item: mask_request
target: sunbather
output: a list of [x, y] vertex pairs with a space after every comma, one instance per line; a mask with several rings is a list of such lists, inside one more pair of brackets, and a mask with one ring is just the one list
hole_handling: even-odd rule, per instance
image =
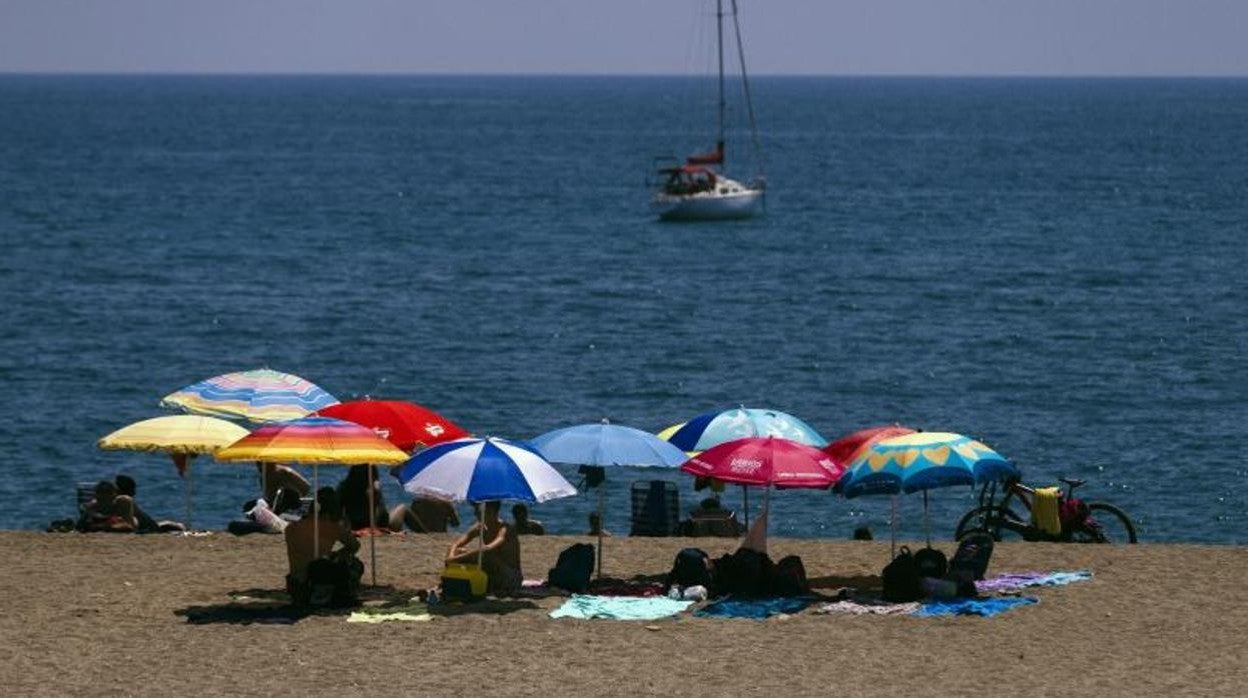
[[[349, 468], [347, 474], [337, 487], [337, 493], [347, 521], [352, 529], [356, 530], [369, 528], [374, 525], [384, 529], [389, 526], [389, 516], [386, 510], [381, 489], [377, 480], [377, 472], [375, 468], [358, 466]], [[370, 504], [369, 491], [372, 487], [372, 520], [369, 516]], [[368, 477], [371, 469], [372, 477]]]
[[[473, 525], [450, 547], [446, 559], [446, 563], [460, 563], [475, 564], [481, 549], [482, 567], [488, 578], [487, 592], [498, 595], [506, 595], [517, 591], [521, 586], [523, 580], [520, 563], [520, 548], [519, 539], [512, 526], [499, 518], [500, 502], [495, 501], [475, 505], [478, 509], [478, 522]], [[473, 544], [479, 537], [483, 540], [483, 545]]]
[[512, 508], [512, 512], [515, 523], [514, 528], [517, 534], [522, 535], [545, 535], [545, 530], [541, 522], [530, 518], [527, 506], [521, 503], [517, 503]]
[[133, 500], [129, 497], [118, 494], [117, 487], [113, 482], [105, 480], [98, 483], [95, 487], [95, 496], [83, 506], [77, 527], [82, 532], [117, 532], [132, 533], [138, 530], [138, 525]]
[[137, 482], [131, 477], [120, 473], [114, 480], [119, 495], [129, 497], [132, 501], [137, 522], [137, 533], [171, 532], [186, 531], [185, 525], [179, 522], [168, 520], [157, 521], [147, 514], [137, 503]]
[[[343, 604], [353, 600], [364, 566], [354, 555], [360, 546], [358, 541], [343, 519], [341, 508], [333, 488], [325, 487], [319, 490], [312, 511], [302, 519], [287, 526], [285, 532], [290, 571], [286, 579], [287, 589], [295, 603], [301, 605], [326, 603]], [[342, 547], [335, 550], [335, 543], [340, 543]]]
[[432, 498], [418, 497], [409, 505], [401, 505], [394, 508], [389, 514], [389, 526], [392, 531], [401, 531], [405, 525], [413, 531], [419, 533], [443, 533], [448, 531], [448, 526], [455, 527], [460, 525], [459, 517], [453, 505], [449, 502]]
[[300, 498], [308, 496], [311, 491], [311, 485], [303, 476], [292, 468], [275, 463], [257, 463], [257, 468], [261, 475], [262, 481], [262, 496], [269, 503], [275, 502], [278, 489], [287, 489], [296, 492]]

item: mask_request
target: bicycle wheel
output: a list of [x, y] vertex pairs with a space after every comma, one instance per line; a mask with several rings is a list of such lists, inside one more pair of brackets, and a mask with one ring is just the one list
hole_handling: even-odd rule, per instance
[[1073, 542], [1089, 543], [1134, 544], [1138, 542], [1136, 532], [1128, 515], [1121, 509], [1114, 505], [1104, 502], [1090, 502], [1088, 506], [1091, 525], [1082, 526], [1071, 533]]
[[1023, 540], [1023, 532], [1028, 526], [1026, 520], [1008, 506], [987, 505], [974, 508], [962, 516], [955, 530], [955, 540], [960, 540], [968, 533], [982, 531], [990, 533], [995, 541], [1000, 541], [1007, 536], [1012, 540]]

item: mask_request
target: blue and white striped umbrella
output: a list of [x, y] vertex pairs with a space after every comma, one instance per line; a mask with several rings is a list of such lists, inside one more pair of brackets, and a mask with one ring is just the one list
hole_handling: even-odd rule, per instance
[[473, 503], [505, 500], [538, 503], [576, 494], [576, 489], [537, 451], [527, 443], [494, 438], [466, 438], [437, 445], [419, 452], [401, 466], [397, 476], [405, 491], [414, 495], [453, 501], [465, 501]]

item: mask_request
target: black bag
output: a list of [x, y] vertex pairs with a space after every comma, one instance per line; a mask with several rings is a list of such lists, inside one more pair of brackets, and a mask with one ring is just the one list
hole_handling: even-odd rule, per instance
[[948, 560], [945, 554], [937, 549], [926, 547], [912, 554], [918, 567], [920, 577], [928, 577], [936, 579], [944, 578], [948, 570]]
[[913, 554], [906, 546], [902, 546], [898, 554], [883, 570], [881, 574], [884, 600], [896, 603], [917, 601], [922, 597], [922, 591], [920, 581], [921, 577], [918, 565]]
[[593, 572], [595, 559], [595, 549], [591, 544], [579, 543], [571, 546], [560, 553], [557, 559], [556, 566], [548, 571], [548, 584], [574, 593], [583, 593], [588, 590]]
[[771, 585], [771, 592], [773, 596], [782, 597], [795, 597], [809, 594], [810, 588], [801, 558], [795, 555], [789, 555], [775, 564], [772, 574]]
[[773, 564], [768, 556], [753, 550], [743, 548], [729, 555], [722, 556], [716, 560], [714, 567], [715, 593], [751, 598], [765, 597], [770, 594]]
[[972, 582], [983, 579], [993, 552], [994, 542], [991, 535], [982, 531], [968, 534], [962, 538], [949, 565], [948, 578], [958, 582], [968, 581]]
[[712, 579], [709, 563], [709, 557], [705, 551], [697, 548], [684, 548], [677, 554], [672, 568], [665, 581], [666, 589], [670, 590], [674, 586], [685, 588], [700, 585], [710, 590], [712, 585]]

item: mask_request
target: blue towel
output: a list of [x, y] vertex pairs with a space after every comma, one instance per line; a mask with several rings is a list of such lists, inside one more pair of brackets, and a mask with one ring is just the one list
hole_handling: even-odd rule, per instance
[[683, 600], [675, 600], [664, 597], [613, 597], [575, 594], [557, 609], [548, 615], [552, 618], [561, 618], [633, 620], [653, 620], [673, 616], [687, 609], [694, 602]]
[[714, 602], [695, 612], [694, 616], [705, 617], [763, 619], [773, 615], [797, 613], [809, 605], [810, 601], [803, 598], [781, 597], [766, 599], [725, 599]]
[[944, 601], [935, 601], [924, 603], [910, 615], [925, 617], [930, 616], [961, 615], [970, 615], [986, 617], [991, 617], [1005, 612], [1019, 606], [1028, 605], [1037, 603], [1039, 599], [1028, 597], [1001, 597], [997, 598], [976, 599], [972, 598]]

